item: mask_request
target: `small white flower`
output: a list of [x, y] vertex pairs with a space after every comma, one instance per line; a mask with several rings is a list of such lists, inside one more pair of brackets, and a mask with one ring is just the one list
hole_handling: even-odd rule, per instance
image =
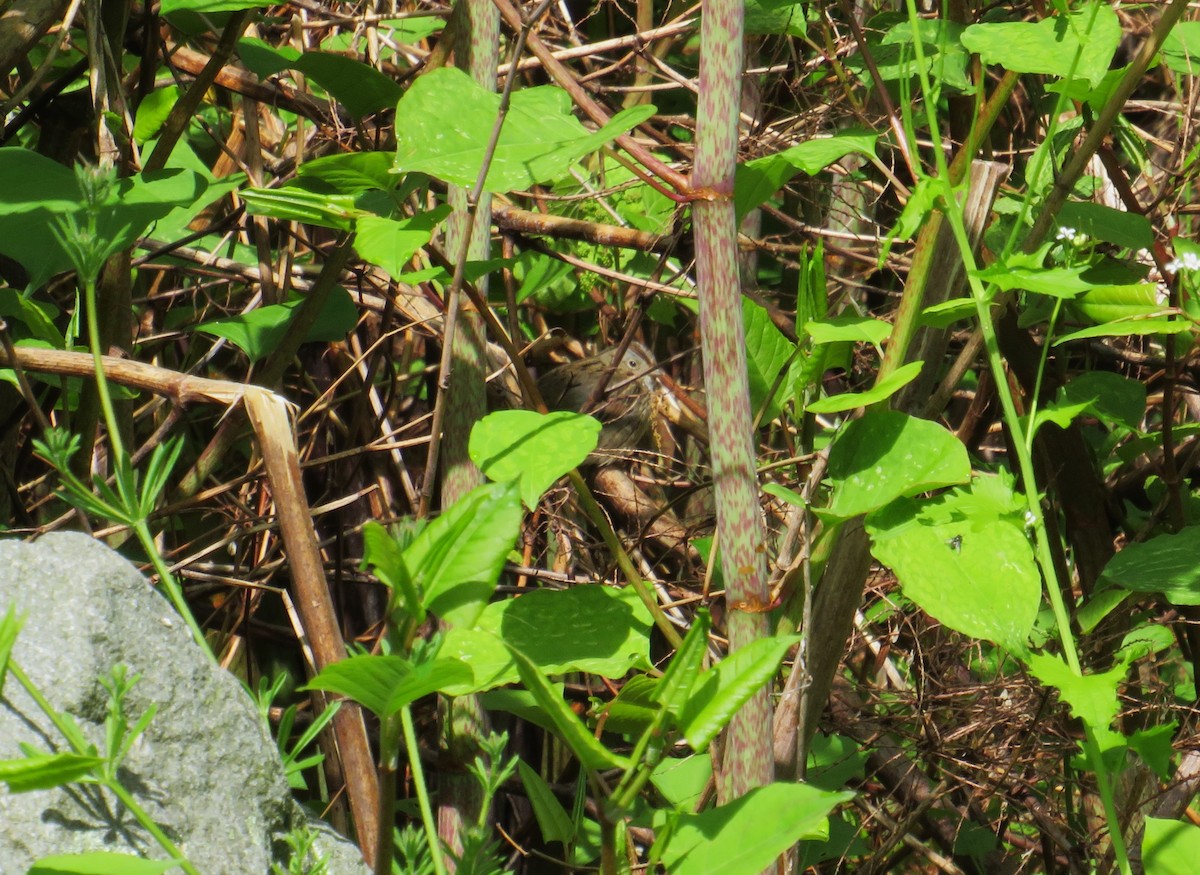
[[1032, 510], [1025, 510], [1024, 519], [1026, 529], [1032, 529], [1037, 522], [1037, 518]]
[[1181, 256], [1174, 259], [1166, 265], [1167, 272], [1173, 275], [1182, 270], [1189, 272], [1200, 270], [1200, 254], [1193, 252], [1185, 252]]
[[1077, 230], [1071, 227], [1063, 226], [1057, 230], [1056, 239], [1062, 241], [1070, 241], [1077, 236]]

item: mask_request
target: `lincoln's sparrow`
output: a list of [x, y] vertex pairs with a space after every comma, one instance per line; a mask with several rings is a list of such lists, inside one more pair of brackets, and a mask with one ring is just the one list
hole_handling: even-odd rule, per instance
[[[549, 409], [581, 412], [595, 416], [603, 424], [596, 451], [587, 459], [590, 464], [613, 464], [626, 451], [636, 448], [649, 431], [654, 397], [658, 384], [653, 372], [656, 365], [652, 354], [640, 343], [632, 341], [619, 361], [615, 360], [616, 349], [611, 349], [594, 356], [556, 367], [539, 378], [538, 387]], [[596, 390], [605, 374], [607, 378], [603, 394], [593, 401]]]

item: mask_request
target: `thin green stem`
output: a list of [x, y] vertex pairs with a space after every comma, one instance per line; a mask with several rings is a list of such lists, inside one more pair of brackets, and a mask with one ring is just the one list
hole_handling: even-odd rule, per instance
[[[406, 705], [400, 711], [404, 740], [423, 824], [429, 845], [436, 875], [446, 875], [446, 871], [439, 840], [436, 820], [433, 814], [419, 753], [417, 738], [410, 707]], [[381, 824], [381, 828], [390, 828], [390, 824]]]

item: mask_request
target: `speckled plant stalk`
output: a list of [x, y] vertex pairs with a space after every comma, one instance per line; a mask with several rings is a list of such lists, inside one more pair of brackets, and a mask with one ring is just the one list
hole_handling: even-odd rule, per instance
[[[485, 414], [486, 338], [482, 316], [468, 304], [461, 290], [455, 291], [446, 323], [457, 322], [450, 341], [450, 384], [455, 390], [447, 394], [444, 437], [441, 504], [446, 508], [484, 481], [482, 476], [468, 456], [468, 440], [471, 428]], [[460, 18], [454, 49], [456, 62], [479, 84], [490, 91], [496, 88], [500, 18], [491, 0], [466, 0], [453, 13]], [[438, 836], [453, 853], [461, 853], [463, 827], [477, 821], [482, 801], [481, 788], [465, 768], [439, 769]], [[462, 186], [449, 186], [449, 201], [454, 210], [447, 227], [448, 252], [467, 259], [482, 260], [489, 256], [491, 195], [481, 191], [471, 219], [470, 192]], [[489, 720], [476, 695], [445, 699], [443, 706], [443, 736], [441, 742], [448, 760], [460, 764], [470, 763], [480, 752], [479, 740], [490, 731]], [[487, 276], [478, 279], [478, 289], [486, 298]]]
[[[694, 203], [693, 214], [705, 383], [708, 401], [719, 553], [726, 586], [730, 648], [735, 650], [769, 634], [766, 606], [769, 601], [764, 536], [759, 505], [742, 314], [733, 194], [744, 49], [743, 4], [737, 0], [704, 0], [702, 15], [697, 135], [692, 185], [700, 199]], [[765, 688], [750, 699], [729, 725], [724, 748], [723, 779], [717, 793], [723, 803], [772, 780], [771, 705]]]

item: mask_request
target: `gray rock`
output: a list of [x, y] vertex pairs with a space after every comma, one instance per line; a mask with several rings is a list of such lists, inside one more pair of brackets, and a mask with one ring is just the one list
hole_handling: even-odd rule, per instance
[[[235, 678], [210, 664], [170, 605], [129, 563], [100, 543], [80, 534], [51, 534], [34, 543], [0, 542], [0, 617], [11, 603], [27, 617], [12, 656], [56, 708], [73, 715], [91, 741], [102, 748], [107, 694], [99, 682], [117, 663], [142, 676], [125, 700], [131, 724], [153, 703], [158, 712], [119, 772], [124, 785], [204, 875], [243, 875], [269, 872], [272, 862], [285, 863], [289, 852], [282, 838], [294, 827], [307, 822], [319, 831], [318, 852], [327, 856], [331, 875], [368, 872], [357, 849], [307, 814], [291, 797], [276, 747], [263, 726], [254, 705]], [[0, 875], [23, 873], [40, 856], [97, 850], [139, 852], [154, 859], [167, 856], [114, 797], [90, 784], [16, 794], [0, 783]], [[11, 675], [0, 692], [0, 759], [22, 758], [21, 742], [44, 751], [67, 749], [61, 736]]]

